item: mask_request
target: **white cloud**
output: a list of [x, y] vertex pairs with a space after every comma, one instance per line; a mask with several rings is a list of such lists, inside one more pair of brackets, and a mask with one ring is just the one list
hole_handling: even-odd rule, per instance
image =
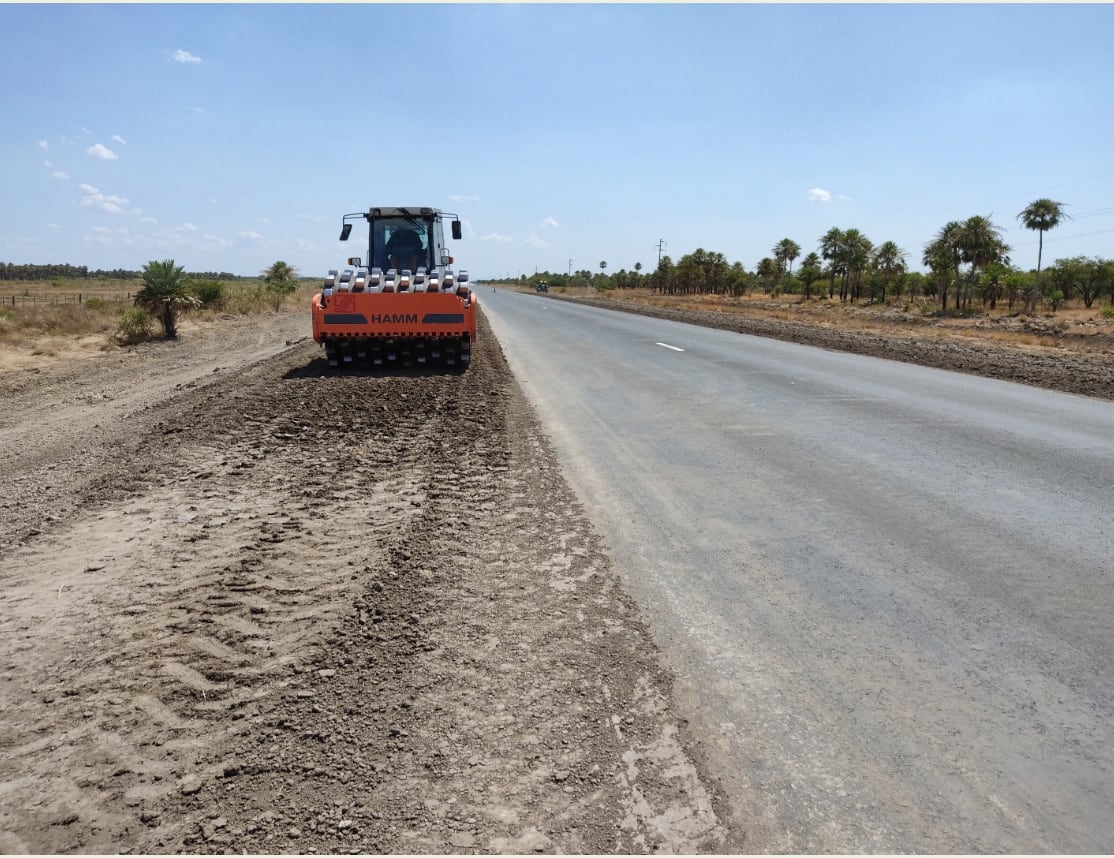
[[853, 199], [852, 197], [845, 195], [841, 194], [836, 196], [838, 200], [848, 201], [852, 201]]
[[191, 111], [195, 114], [199, 116], [203, 116], [207, 115], [207, 111], [203, 107], [197, 106], [191, 107]]
[[66, 136], [68, 135], [58, 135], [61, 142], [68, 144], [74, 144], [79, 142], [83, 138], [88, 136], [91, 132], [87, 129], [83, 127], [80, 127], [77, 134]]
[[269, 225], [272, 223], [271, 219], [267, 217], [263, 217], [261, 220], [263, 224]]
[[43, 165], [48, 168], [53, 168], [53, 163], [49, 160], [43, 160]]
[[481, 241], [493, 241], [509, 243], [515, 241], [512, 237], [493, 232], [481, 237]]
[[105, 160], [116, 160], [118, 156], [114, 152], [103, 145], [98, 143], [86, 149], [86, 153], [98, 159]]
[[118, 143], [122, 145], [127, 145], [126, 141], [121, 135], [113, 134], [111, 139]]
[[172, 55], [171, 58], [173, 61], [185, 64], [202, 62], [201, 58], [191, 54], [190, 52], [178, 48]]
[[537, 248], [541, 248], [550, 247], [551, 245], [532, 232], [522, 243], [526, 246]]
[[263, 239], [263, 235], [256, 231], [251, 230], [247, 231], [242, 231], [237, 233], [238, 237], [244, 238], [250, 240], [258, 241]]
[[326, 217], [319, 215], [313, 215], [304, 213], [300, 213], [295, 216], [299, 219], [317, 223], [322, 223], [326, 221]]
[[185, 222], [176, 228], [178, 231], [197, 232], [197, 227], [190, 222]]
[[808, 191], [808, 199], [811, 201], [816, 201], [824, 203], [831, 202], [832, 196], [829, 191], [819, 188], [813, 188]]
[[542, 221], [541, 226], [543, 229], [548, 228], [559, 228], [559, 223], [553, 218], [548, 216]]
[[454, 194], [449, 196], [450, 201], [457, 203], [471, 201], [477, 201], [481, 198], [477, 197], [479, 196]]
[[[78, 186], [84, 195], [78, 202], [83, 207], [94, 207], [106, 212], [116, 214], [124, 213], [123, 205], [127, 204], [128, 200], [115, 195], [105, 195], [98, 189], [90, 185], [83, 183]], [[131, 210], [134, 215], [139, 210]]]
[[49, 147], [48, 141], [44, 139], [37, 142], [38, 147], [44, 151], [47, 151]]
[[139, 219], [139, 222], [145, 224], [157, 224], [158, 222], [156, 218], [149, 216], [144, 216]]
[[68, 174], [60, 170], [58, 170], [51, 173], [51, 177], [61, 180], [68, 180], [71, 178]]
[[50, 223], [49, 222], [48, 227], [53, 230], [57, 230], [61, 228], [60, 227], [59, 225], [55, 223]]

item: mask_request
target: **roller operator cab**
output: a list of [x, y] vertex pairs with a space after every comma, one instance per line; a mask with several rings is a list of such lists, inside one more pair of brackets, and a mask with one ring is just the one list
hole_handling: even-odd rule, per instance
[[435, 365], [468, 367], [476, 332], [476, 299], [464, 270], [455, 273], [443, 233], [443, 219], [451, 217], [451, 235], [456, 241], [462, 237], [459, 217], [428, 207], [376, 207], [364, 212], [343, 215], [340, 241], [348, 241], [355, 221], [362, 219], [368, 223], [367, 256], [348, 257], [346, 269], [328, 271], [322, 291], [312, 298], [313, 339], [323, 346], [330, 366], [349, 364], [382, 365]]

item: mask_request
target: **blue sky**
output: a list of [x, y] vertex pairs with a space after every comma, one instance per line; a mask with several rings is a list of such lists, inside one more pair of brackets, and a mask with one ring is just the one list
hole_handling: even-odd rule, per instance
[[829, 227], [860, 228], [873, 242], [897, 241], [917, 269], [927, 240], [947, 221], [988, 214], [1002, 229], [1016, 265], [1035, 267], [1038, 236], [1021, 228], [1015, 214], [1039, 196], [1064, 202], [1073, 218], [1045, 237], [1045, 263], [1071, 255], [1114, 257], [1114, 5], [694, 5], [686, 4], [0, 5], [0, 197], [0, 261], [140, 268], [149, 260], [171, 258], [188, 269], [254, 274], [281, 258], [309, 277], [342, 265], [362, 242], [338, 243], [341, 215], [376, 205], [432, 205], [461, 215], [465, 239], [452, 245], [458, 264], [477, 278], [574, 269], [654, 269], [660, 238], [674, 260], [701, 247], [753, 268], [785, 236], [810, 252]]

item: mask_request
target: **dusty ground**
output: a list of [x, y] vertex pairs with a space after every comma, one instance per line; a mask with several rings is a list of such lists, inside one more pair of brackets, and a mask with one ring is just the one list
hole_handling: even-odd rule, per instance
[[[0, 839], [0, 852], [425, 852], [728, 852], [745, 850], [745, 834], [720, 825], [719, 798], [670, 703], [670, 687], [639, 615], [557, 467], [545, 438], [484, 323], [472, 367], [465, 374], [416, 377], [325, 374], [304, 313], [184, 327], [181, 340], [114, 352], [54, 343], [35, 368], [0, 357]], [[1017, 348], [885, 329], [837, 329], [827, 323], [672, 309], [642, 311], [1114, 398], [1114, 360], [1097, 340], [1084, 350], [1038, 345]]]
[[228, 321], [168, 343], [4, 374], [0, 388], [0, 852], [249, 852], [253, 853], [688, 852], [735, 850], [742, 841], [719, 825], [714, 794], [684, 750], [684, 727], [669, 710], [669, 686], [644, 628], [568, 486], [486, 326], [468, 373], [419, 377], [325, 376], [305, 313], [267, 320]]

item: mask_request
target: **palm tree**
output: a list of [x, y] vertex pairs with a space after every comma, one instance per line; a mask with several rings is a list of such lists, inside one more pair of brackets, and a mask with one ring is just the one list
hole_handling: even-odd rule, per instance
[[820, 279], [823, 275], [820, 256], [815, 252], [811, 252], [803, 259], [801, 268], [799, 269], [798, 276], [804, 285], [804, 300], [808, 301], [811, 297], [811, 287], [814, 282]]
[[285, 261], [279, 260], [261, 273], [266, 284], [266, 289], [270, 294], [275, 311], [279, 309], [284, 298], [297, 290], [297, 272], [295, 268], [289, 265]]
[[822, 259], [829, 261], [829, 299], [833, 298], [835, 278], [844, 272], [838, 258], [843, 240], [843, 231], [836, 227], [832, 227], [821, 238], [819, 242]]
[[781, 271], [788, 271], [788, 277], [792, 277], [792, 262], [799, 256], [801, 248], [797, 243], [788, 238], [783, 238], [773, 248], [774, 259]]
[[661, 294], [674, 294], [676, 282], [676, 270], [670, 256], [667, 254], [662, 256], [654, 273], [650, 275], [651, 282], [654, 288], [658, 290]]
[[186, 280], [183, 267], [175, 265], [174, 260], [165, 260], [161, 262], [149, 261], [142, 271], [143, 286], [135, 296], [134, 303], [159, 318], [165, 337], [169, 339], [177, 339], [177, 318], [182, 308], [188, 306], [192, 303], [185, 291]]
[[951, 221], [939, 230], [933, 240], [926, 245], [922, 262], [935, 274], [942, 299], [941, 308], [946, 311], [949, 285], [958, 279], [958, 270], [961, 260], [961, 253], [959, 247], [959, 240], [963, 225], [957, 221]]
[[296, 279], [297, 275], [296, 269], [281, 260], [272, 264], [269, 268], [262, 272], [264, 279], [267, 283], [281, 283], [290, 282]]
[[973, 215], [962, 224], [958, 234], [957, 243], [961, 261], [970, 264], [963, 296], [963, 307], [969, 304], [972, 290], [980, 271], [992, 264], [1005, 261], [1009, 248], [1002, 239], [1001, 230], [986, 217]]
[[1038, 280], [1041, 270], [1041, 262], [1043, 247], [1043, 233], [1057, 226], [1062, 219], [1070, 217], [1063, 211], [1065, 204], [1045, 198], [1041, 198], [1032, 202], [1016, 216], [1026, 229], [1038, 231], [1039, 235], [1037, 272]]
[[759, 279], [763, 286], [763, 290], [765, 294], [770, 294], [774, 283], [780, 278], [780, 269], [776, 261], [769, 257], [764, 257], [758, 264], [756, 268], [756, 272]]
[[907, 253], [892, 241], [887, 241], [874, 250], [872, 258], [872, 263], [875, 269], [882, 275], [883, 281], [881, 301], [885, 303], [886, 287], [897, 275], [904, 273], [907, 267], [906, 262]]
[[873, 244], [857, 227], [843, 231], [840, 253], [844, 267], [845, 282], [850, 288], [846, 290], [841, 286], [841, 301], [845, 296], [845, 291], [850, 293], [850, 300], [854, 301], [860, 298], [862, 273], [869, 265]]

